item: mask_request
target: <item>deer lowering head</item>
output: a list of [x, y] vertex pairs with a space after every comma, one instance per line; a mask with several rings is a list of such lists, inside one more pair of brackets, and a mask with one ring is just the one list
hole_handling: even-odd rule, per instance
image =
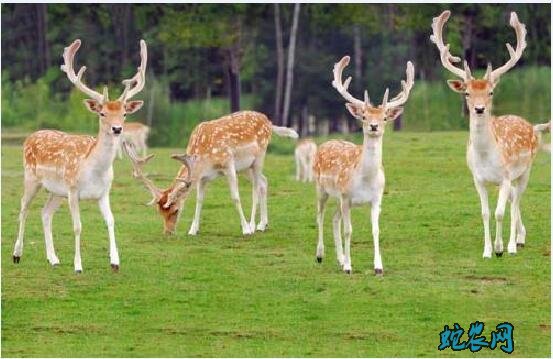
[[81, 45], [80, 39], [77, 39], [70, 45], [64, 49], [63, 57], [64, 63], [61, 67], [61, 71], [65, 72], [69, 80], [82, 92], [91, 97], [85, 100], [85, 104], [89, 111], [98, 114], [100, 122], [100, 129], [99, 133], [110, 136], [118, 136], [122, 133], [124, 120], [127, 114], [131, 114], [139, 110], [143, 106], [143, 101], [128, 101], [143, 89], [145, 82], [145, 73], [147, 62], [147, 50], [145, 40], [140, 40], [140, 49], [141, 63], [137, 70], [135, 76], [130, 79], [123, 80], [124, 90], [120, 97], [114, 101], [110, 101], [107, 88], [105, 86], [102, 94], [93, 90], [83, 83], [82, 79], [83, 75], [86, 70], [85, 66], [81, 67], [79, 71], [75, 74], [74, 65], [74, 58]]
[[174, 233], [182, 205], [181, 201], [188, 193], [191, 186], [191, 172], [190, 159], [181, 155], [172, 155], [173, 158], [180, 161], [183, 165], [173, 183], [168, 189], [160, 189], [144, 174], [143, 169], [144, 165], [155, 155], [151, 154], [143, 158], [138, 157], [135, 150], [134, 145], [124, 140], [122, 147], [130, 159], [133, 166], [133, 176], [141, 181], [151, 194], [153, 199], [147, 205], [155, 205], [157, 210], [163, 218], [164, 230], [165, 234], [170, 234]]
[[352, 78], [347, 78], [345, 82], [342, 82], [342, 73], [344, 68], [350, 63], [350, 56], [344, 56], [339, 62], [334, 65], [333, 73], [334, 77], [332, 84], [335, 89], [339, 92], [346, 101], [346, 107], [351, 114], [362, 123], [364, 133], [370, 136], [378, 137], [383, 135], [385, 125], [388, 120], [394, 120], [400, 116], [403, 111], [403, 106], [407, 100], [411, 89], [414, 83], [414, 68], [410, 60], [407, 64], [406, 75], [406, 80], [401, 82], [402, 88], [401, 92], [391, 100], [388, 100], [389, 92], [389, 88], [385, 91], [381, 105], [373, 105], [365, 89], [363, 101], [355, 98], [347, 91]]
[[510, 16], [510, 25], [515, 31], [517, 40], [517, 44], [515, 50], [510, 44], [506, 44], [510, 57], [508, 61], [502, 66], [494, 70], [489, 62], [483, 79], [475, 79], [466, 61], [463, 64], [463, 69], [454, 65], [462, 60], [458, 57], [452, 56], [449, 50], [449, 44], [444, 44], [443, 35], [443, 28], [450, 16], [451, 12], [447, 10], [433, 19], [432, 27], [433, 33], [430, 37], [431, 41], [436, 44], [440, 53], [440, 58], [443, 66], [448, 70], [461, 79], [459, 80], [448, 80], [449, 87], [454, 91], [464, 94], [467, 102], [467, 106], [472, 116], [483, 117], [488, 117], [491, 113], [492, 108], [493, 90], [499, 81], [501, 76], [516, 65], [526, 47], [526, 28], [524, 24], [520, 23], [516, 13], [512, 12]]

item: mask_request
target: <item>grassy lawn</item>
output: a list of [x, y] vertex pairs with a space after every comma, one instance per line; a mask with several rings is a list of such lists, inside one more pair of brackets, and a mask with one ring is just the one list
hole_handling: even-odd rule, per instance
[[[54, 218], [54, 239], [61, 266], [52, 269], [46, 261], [40, 213], [46, 196], [43, 191], [33, 202], [27, 223], [24, 253], [19, 266], [11, 261], [22, 187], [21, 147], [2, 147], [2, 356], [74, 357], [273, 356], [365, 357], [423, 356], [474, 357], [469, 351], [437, 351], [440, 330], [457, 322], [467, 331], [471, 321], [485, 322], [484, 334], [488, 340], [496, 325], [507, 320], [514, 325], [515, 357], [551, 356], [550, 337], [550, 156], [539, 153], [521, 207], [527, 234], [526, 247], [516, 255], [484, 260], [480, 203], [465, 161], [465, 144], [468, 133], [389, 133], [384, 140], [384, 163], [387, 181], [380, 224], [384, 278], [373, 277], [372, 240], [368, 208], [353, 210], [352, 276], [343, 275], [336, 263], [330, 223], [334, 205], [329, 206], [326, 218], [326, 257], [322, 264], [315, 263], [316, 234], [314, 185], [293, 181], [292, 141], [275, 138], [264, 169], [269, 181], [269, 231], [242, 238], [239, 222], [224, 178], [208, 186], [199, 237], [186, 235], [193, 215], [194, 199], [187, 203], [175, 236], [163, 236], [161, 218], [145, 204], [150, 197], [132, 177], [128, 160], [116, 161], [111, 203], [116, 221], [116, 235], [121, 257], [121, 272], [112, 274], [109, 264], [107, 231], [95, 202], [81, 202], [83, 274], [73, 274], [73, 235], [66, 203]], [[179, 167], [168, 155], [179, 150], [154, 148], [156, 156], [147, 170], [160, 186], [168, 184]], [[241, 176], [241, 196], [248, 215], [251, 196], [249, 183]], [[476, 356], [507, 356], [503, 351], [484, 348]], [[509, 231], [509, 214], [505, 214], [504, 241], [506, 249]], [[490, 197], [493, 213], [498, 192], [493, 188]]]

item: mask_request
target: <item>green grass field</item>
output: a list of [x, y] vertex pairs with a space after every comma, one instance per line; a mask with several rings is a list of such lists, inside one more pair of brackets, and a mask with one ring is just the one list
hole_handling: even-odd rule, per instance
[[[428, 356], [433, 357], [508, 357], [503, 351], [484, 348], [479, 353], [438, 351], [440, 331], [456, 322], [467, 330], [471, 321], [484, 321], [486, 339], [497, 324], [507, 321], [514, 325], [515, 357], [550, 357], [550, 323], [550, 156], [543, 153], [538, 154], [521, 208], [528, 235], [526, 247], [514, 256], [484, 260], [480, 203], [465, 162], [465, 144], [468, 133], [388, 133], [384, 141], [384, 161], [387, 183], [380, 223], [384, 278], [373, 276], [372, 241], [368, 208], [354, 209], [352, 251], [353, 274], [349, 277], [340, 271], [335, 260], [330, 220], [333, 203], [326, 215], [326, 257], [322, 264], [315, 263], [316, 235], [314, 184], [296, 183], [293, 178], [292, 141], [275, 138], [264, 168], [269, 181], [269, 231], [242, 238], [238, 219], [224, 178], [208, 185], [199, 237], [186, 235], [193, 213], [194, 199], [188, 202], [175, 236], [163, 236], [161, 220], [152, 208], [145, 206], [150, 197], [132, 177], [128, 160], [116, 161], [111, 203], [116, 221], [116, 235], [121, 257], [121, 272], [112, 274], [109, 264], [107, 232], [95, 202], [81, 202], [83, 274], [73, 274], [73, 235], [66, 203], [54, 218], [54, 239], [61, 266], [52, 269], [46, 261], [40, 211], [46, 197], [43, 191], [33, 202], [27, 224], [24, 253], [19, 266], [11, 262], [22, 186], [21, 147], [2, 147], [2, 356], [38, 357], [194, 357], [198, 356], [253, 357], [281, 356], [356, 357]], [[179, 149], [152, 149], [156, 156], [147, 170], [160, 186], [168, 184], [179, 167], [168, 155]], [[241, 194], [245, 210], [249, 214], [250, 184], [241, 176]], [[509, 214], [504, 224], [505, 246], [508, 240]], [[497, 193], [493, 188], [490, 200], [494, 212]]]

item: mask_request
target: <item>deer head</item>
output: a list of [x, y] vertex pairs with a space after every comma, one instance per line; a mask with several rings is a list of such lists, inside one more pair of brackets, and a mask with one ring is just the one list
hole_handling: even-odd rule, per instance
[[107, 87], [104, 87], [103, 94], [95, 91], [86, 86], [82, 81], [82, 76], [86, 70], [85, 66], [81, 67], [77, 74], [75, 73], [74, 66], [74, 58], [81, 45], [80, 39], [77, 39], [70, 45], [64, 49], [63, 58], [65, 63], [61, 66], [61, 70], [66, 73], [69, 80], [74, 84], [76, 88], [91, 98], [85, 100], [85, 105], [89, 111], [98, 114], [100, 122], [100, 133], [112, 136], [118, 136], [122, 133], [124, 120], [127, 114], [131, 114], [139, 110], [143, 106], [143, 101], [128, 101], [135, 95], [143, 89], [145, 82], [145, 73], [147, 61], [147, 50], [145, 40], [140, 40], [140, 46], [141, 64], [135, 76], [130, 79], [123, 80], [124, 90], [121, 96], [116, 101], [110, 101]]
[[402, 91], [392, 99], [388, 101], [389, 89], [386, 89], [381, 105], [373, 105], [370, 100], [367, 91], [364, 92], [364, 102], [355, 98], [347, 91], [352, 78], [347, 78], [345, 82], [342, 82], [342, 73], [344, 68], [349, 64], [350, 56], [344, 56], [339, 62], [335, 63], [333, 71], [334, 78], [332, 85], [341, 95], [347, 101], [345, 105], [351, 115], [362, 123], [364, 134], [374, 137], [379, 137], [383, 135], [386, 122], [394, 120], [400, 116], [403, 111], [403, 106], [407, 100], [411, 89], [414, 83], [414, 69], [413, 65], [409, 60], [406, 70], [406, 80], [401, 82], [402, 86]]
[[154, 205], [163, 218], [164, 230], [165, 234], [173, 234], [182, 208], [182, 201], [189, 192], [191, 185], [191, 170], [190, 163], [187, 155], [173, 155], [172, 157], [182, 162], [184, 167], [180, 169], [178, 174], [173, 183], [169, 188], [163, 190], [157, 187], [143, 172], [143, 166], [154, 156], [152, 154], [144, 158], [139, 158], [136, 153], [133, 145], [125, 141], [122, 147], [130, 159], [133, 166], [133, 177], [141, 180], [152, 196], [152, 200], [147, 205]]
[[514, 28], [517, 39], [516, 50], [510, 44], [506, 44], [511, 58], [502, 66], [494, 70], [489, 62], [483, 79], [475, 79], [472, 75], [471, 71], [466, 61], [463, 64], [463, 69], [457, 67], [453, 64], [462, 60], [458, 57], [452, 56], [449, 50], [449, 44], [445, 45], [443, 39], [443, 28], [450, 16], [451, 12], [447, 10], [437, 17], [433, 18], [432, 27], [433, 33], [430, 37], [431, 41], [436, 44], [440, 52], [440, 58], [443, 66], [448, 70], [460, 78], [462, 80], [448, 80], [449, 87], [454, 91], [464, 94], [467, 102], [467, 106], [471, 114], [477, 117], [486, 117], [491, 114], [493, 95], [493, 91], [501, 76], [516, 65], [526, 47], [526, 28], [524, 24], [520, 23], [516, 13], [512, 12], [510, 18], [510, 26]]

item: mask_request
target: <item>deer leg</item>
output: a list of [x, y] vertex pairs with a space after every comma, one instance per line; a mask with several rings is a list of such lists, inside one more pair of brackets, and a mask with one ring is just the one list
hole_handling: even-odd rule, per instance
[[484, 228], [484, 247], [483, 258], [491, 258], [492, 254], [492, 245], [490, 232], [489, 221], [489, 213], [488, 194], [484, 184], [475, 179], [474, 180], [475, 187], [480, 197], [481, 205], [482, 217]]
[[494, 246], [495, 252], [498, 257], [503, 254], [503, 249], [502, 226], [506, 203], [509, 197], [511, 189], [511, 184], [509, 180], [504, 180], [500, 186], [498, 200], [496, 209], [495, 213], [496, 225], [496, 234]]
[[305, 163], [307, 174], [307, 182], [313, 182], [313, 161], [312, 157], [309, 157], [305, 162], [307, 163]]
[[26, 178], [24, 182], [24, 193], [21, 199], [21, 206], [19, 216], [19, 230], [17, 239], [14, 246], [13, 259], [14, 263], [19, 263], [22, 255], [23, 247], [23, 242], [26, 219], [28, 214], [28, 208], [40, 187], [40, 183], [32, 179], [28, 179]]
[[343, 269], [346, 274], [351, 274], [352, 270], [350, 251], [352, 228], [350, 212], [351, 212], [351, 203], [349, 198], [342, 196], [340, 202], [344, 228], [344, 264]]
[[109, 243], [109, 251], [111, 268], [115, 271], [119, 270], [120, 263], [118, 251], [116, 244], [115, 238], [114, 227], [115, 224], [113, 215], [110, 206], [109, 198], [109, 194], [105, 194], [98, 202], [100, 210], [108, 229]]
[[376, 275], [383, 275], [383, 267], [379, 247], [379, 217], [381, 210], [381, 196], [377, 201], [373, 202], [371, 206], [371, 218], [372, 230], [374, 249], [374, 269]]
[[526, 232], [525, 227], [522, 222], [521, 216], [520, 203], [523, 194], [526, 189], [530, 175], [530, 168], [526, 173], [521, 176], [518, 180], [516, 187], [515, 187], [518, 192], [519, 200], [517, 204], [517, 234], [516, 243], [517, 247], [524, 247], [525, 243]]
[[300, 181], [302, 176], [301, 177], [301, 173], [302, 167], [301, 169], [302, 163], [301, 165], [300, 159], [298, 154], [295, 155], [296, 173], [296, 181]]
[[231, 195], [232, 200], [234, 203], [239, 215], [243, 234], [248, 235], [253, 233], [244, 215], [242, 207], [239, 193], [237, 176], [235, 168], [234, 163], [231, 163], [227, 171], [227, 176], [229, 184]]
[[268, 217], [267, 200], [268, 182], [265, 176], [260, 172], [259, 179], [259, 195], [260, 217], [260, 221], [256, 228], [259, 231], [265, 231], [268, 225]]
[[199, 231], [201, 211], [205, 193], [205, 189], [207, 184], [207, 180], [203, 179], [197, 180], [197, 185], [196, 202], [194, 218], [188, 233], [190, 235], [197, 235], [198, 231]]
[[317, 213], [318, 235], [318, 241], [316, 255], [317, 262], [321, 263], [324, 256], [324, 247], [323, 236], [324, 218], [325, 206], [327, 201], [329, 197], [328, 193], [324, 192], [324, 190], [320, 189], [318, 190], [317, 209]]
[[255, 227], [256, 219], [256, 214], [258, 205], [259, 197], [259, 175], [256, 171], [255, 168], [251, 168], [247, 173], [252, 183], [252, 195], [251, 212], [250, 221], [249, 225], [253, 233]]
[[341, 229], [342, 218], [341, 211], [339, 205], [333, 215], [333, 233], [337, 258], [337, 260], [341, 268], [343, 267], [344, 263], [344, 258], [342, 242]]
[[73, 227], [75, 236], [75, 246], [74, 267], [75, 273], [82, 273], [82, 267], [80, 249], [80, 242], [81, 226], [79, 205], [79, 201], [78, 194], [77, 190], [74, 189], [69, 191], [68, 195], [68, 199], [69, 207], [73, 223]]
[[51, 193], [42, 210], [42, 219], [45, 242], [46, 253], [48, 262], [53, 266], [59, 265], [59, 260], [56, 255], [53, 241], [52, 228], [52, 224], [53, 216], [59, 207], [63, 199], [62, 197], [57, 196]]

